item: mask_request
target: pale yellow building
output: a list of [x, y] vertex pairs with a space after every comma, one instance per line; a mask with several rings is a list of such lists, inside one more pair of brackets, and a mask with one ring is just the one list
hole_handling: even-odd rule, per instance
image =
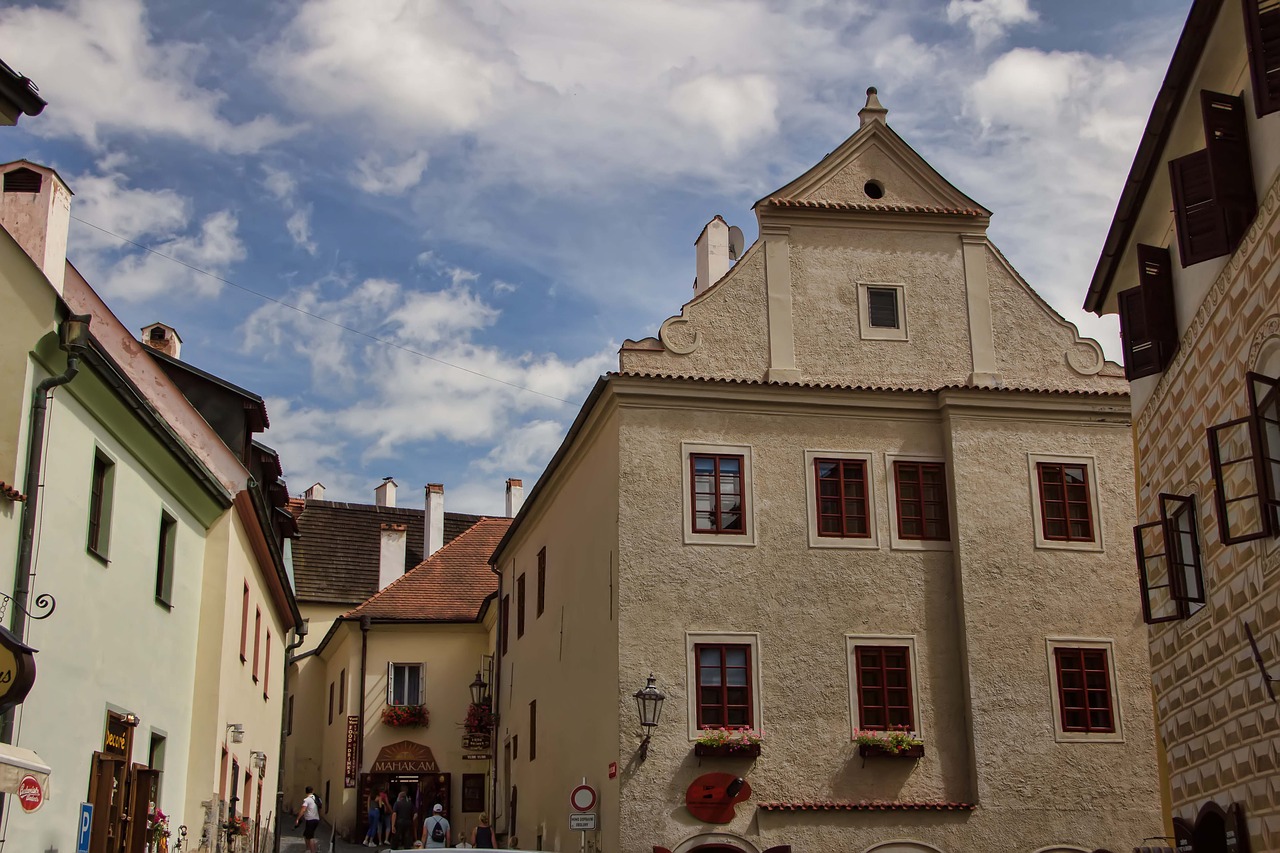
[[[651, 338], [623, 344], [618, 372], [601, 378], [492, 559], [500, 574], [496, 829], [528, 849], [753, 853], [774, 849], [941, 853], [1129, 850], [1162, 833], [1146, 641], [1133, 565], [1129, 401], [1121, 370], [1038, 297], [985, 236], [990, 213], [941, 177], [885, 123], [887, 112], [871, 89], [856, 132], [805, 174], [756, 203], [760, 239], [744, 250], [741, 233], [716, 216], [698, 237], [695, 296]], [[657, 725], [643, 730], [635, 697], [651, 676], [665, 698]], [[756, 733], [739, 749], [703, 743], [716, 725]], [[571, 820], [570, 793], [584, 782], [597, 799]], [[914, 736], [899, 754], [882, 746], [894, 729]]]
[[1276, 740], [1279, 729], [1273, 681], [1280, 677], [1280, 497], [1277, 383], [1280, 379], [1280, 87], [1280, 7], [1256, 0], [1196, 0], [1191, 8], [1138, 150], [1084, 304], [1097, 314], [1119, 313], [1133, 404], [1136, 457], [1138, 565], [1149, 632], [1159, 739], [1163, 742], [1174, 836], [1179, 851], [1280, 851], [1280, 796]]

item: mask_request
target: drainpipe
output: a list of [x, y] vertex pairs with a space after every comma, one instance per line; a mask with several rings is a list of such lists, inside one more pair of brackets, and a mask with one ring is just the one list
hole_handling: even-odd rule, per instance
[[284, 658], [285, 664], [281, 689], [283, 698], [280, 745], [278, 756], [278, 772], [276, 806], [276, 818], [273, 839], [273, 853], [280, 853], [281, 827], [284, 805], [285, 756], [288, 732], [289, 673], [294, 661], [293, 654], [305, 641], [308, 631], [308, 620], [304, 619], [294, 629], [295, 639], [286, 646]]
[[[502, 609], [503, 593], [503, 574], [499, 566], [491, 565], [491, 570], [498, 576], [498, 589], [496, 601], [498, 606], [498, 637], [495, 646], [495, 662], [494, 673], [491, 678], [491, 694], [493, 722], [493, 728], [491, 740], [491, 797], [490, 814], [492, 819], [490, 824], [496, 834], [498, 798], [499, 787], [498, 782], [498, 749], [500, 718], [499, 707], [501, 687], [501, 677], [503, 660], [502, 653], [503, 634], [507, 628]], [[510, 837], [513, 828], [508, 827], [507, 836]], [[503, 817], [507, 819], [504, 804]]]

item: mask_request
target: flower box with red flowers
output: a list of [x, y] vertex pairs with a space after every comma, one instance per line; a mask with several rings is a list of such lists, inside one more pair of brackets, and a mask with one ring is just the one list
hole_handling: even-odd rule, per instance
[[469, 706], [466, 719], [463, 725], [466, 731], [473, 734], [486, 734], [494, 730], [495, 720], [491, 707], [487, 704], [473, 704]]
[[395, 727], [426, 727], [429, 722], [429, 713], [424, 705], [388, 705], [383, 708], [381, 719], [384, 724]]
[[753, 758], [760, 755], [763, 741], [763, 732], [748, 728], [742, 729], [707, 728], [701, 730], [694, 744], [695, 755], [702, 757], [732, 757]]
[[922, 758], [924, 754], [924, 742], [914, 733], [901, 727], [888, 730], [855, 730], [853, 740], [858, 746], [859, 755], [864, 758], [873, 757]]

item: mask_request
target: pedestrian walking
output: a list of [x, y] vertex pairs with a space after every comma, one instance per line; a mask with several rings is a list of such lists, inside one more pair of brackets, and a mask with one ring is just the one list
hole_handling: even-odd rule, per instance
[[295, 821], [295, 828], [301, 823], [305, 822], [304, 831], [304, 838], [308, 853], [317, 853], [318, 842], [315, 836], [320, 820], [320, 806], [312, 786], [305, 786], [305, 796], [298, 811]]
[[371, 796], [369, 800], [367, 811], [367, 829], [365, 837], [363, 841], [363, 846], [370, 847], [374, 847], [378, 846], [378, 837], [381, 825], [381, 817], [378, 805], [378, 800], [376, 796]]
[[488, 817], [486, 813], [482, 813], [479, 817], [477, 826], [472, 830], [470, 843], [473, 848], [488, 849], [496, 849], [493, 832], [490, 826]]
[[443, 848], [449, 846], [450, 825], [448, 821], [443, 815], [443, 805], [436, 803], [433, 808], [433, 815], [424, 821], [423, 827], [422, 840], [424, 848]]
[[415, 837], [414, 824], [414, 803], [409, 799], [407, 789], [401, 788], [392, 810], [392, 831], [394, 839], [394, 846], [398, 849], [409, 849]]
[[380, 815], [380, 828], [379, 843], [383, 845], [389, 845], [391, 841], [392, 804], [385, 787], [378, 791], [377, 802]]

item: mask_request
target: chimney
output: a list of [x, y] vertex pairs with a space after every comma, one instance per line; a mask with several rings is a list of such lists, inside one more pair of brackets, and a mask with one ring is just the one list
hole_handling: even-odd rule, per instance
[[160, 323], [154, 323], [141, 329], [141, 341], [144, 345], [159, 351], [175, 359], [179, 359], [182, 340], [173, 327]]
[[506, 518], [513, 518], [520, 510], [523, 504], [524, 496], [524, 492], [521, 479], [515, 479], [513, 478], [506, 481]]
[[887, 124], [887, 108], [883, 107], [878, 99], [876, 87], [868, 87], [867, 92], [867, 100], [865, 106], [858, 113], [861, 128], [874, 121], [878, 121], [883, 124]]
[[303, 497], [306, 500], [324, 500], [325, 487], [322, 483], [316, 482], [304, 492]]
[[382, 523], [381, 531], [378, 590], [381, 590], [406, 573], [406, 559], [407, 525], [402, 524]]
[[702, 293], [727, 273], [730, 267], [730, 228], [720, 215], [716, 215], [704, 228], [695, 242], [696, 252], [696, 277], [694, 285], [695, 296]]
[[0, 165], [3, 176], [3, 190], [0, 194], [0, 223], [40, 268], [59, 294], [63, 292], [70, 211], [71, 191], [53, 169], [23, 160]]
[[374, 491], [376, 505], [384, 507], [396, 507], [395, 497], [397, 485], [392, 477], [385, 477], [380, 486], [376, 487]]
[[424, 549], [425, 556], [429, 557], [442, 547], [444, 535], [444, 488], [442, 484], [433, 484], [426, 485], [425, 506]]

